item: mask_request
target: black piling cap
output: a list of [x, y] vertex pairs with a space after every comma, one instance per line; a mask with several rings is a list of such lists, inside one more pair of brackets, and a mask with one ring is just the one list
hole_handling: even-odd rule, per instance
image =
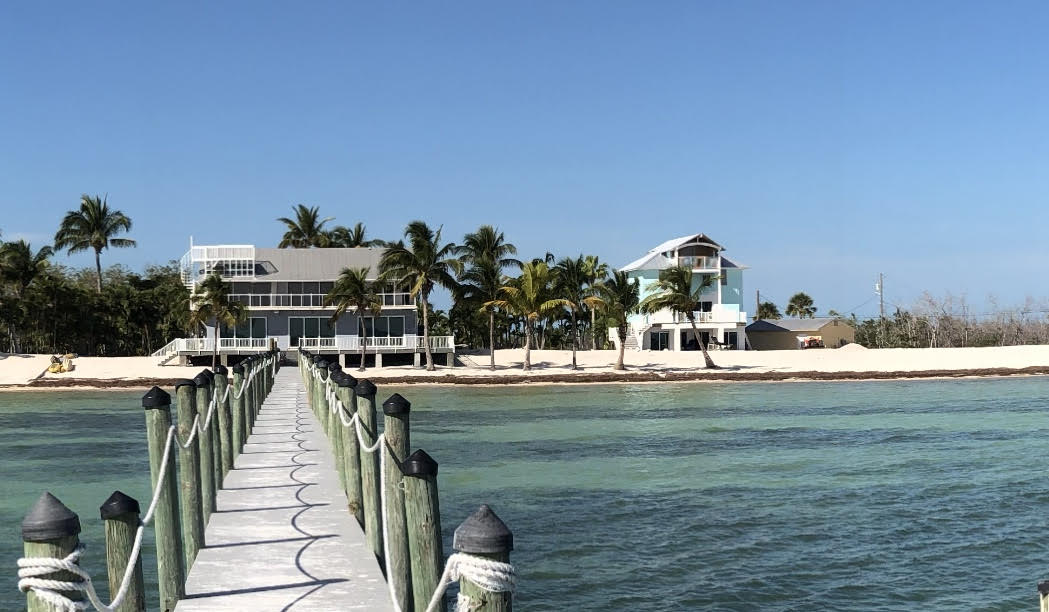
[[342, 369], [340, 364], [336, 361], [337, 362], [333, 362], [328, 365], [328, 370], [331, 372], [337, 371]]
[[492, 554], [507, 553], [513, 549], [513, 534], [503, 522], [488, 505], [484, 504], [455, 530], [453, 537], [453, 548], [461, 552], [468, 553]]
[[333, 381], [337, 383], [339, 387], [350, 388], [355, 387], [357, 383], [356, 378], [344, 371], [339, 370], [337, 378], [335, 374], [332, 375]]
[[209, 382], [213, 382], [214, 380], [214, 373], [208, 368], [206, 368], [202, 370], [201, 374], [202, 374], [208, 378]]
[[244, 371], [245, 368], [243, 362], [239, 362], [233, 366], [232, 369], [235, 374], [239, 374], [243, 375]]
[[171, 398], [169, 394], [161, 388], [154, 386], [142, 397], [142, 406], [145, 408], [154, 408], [171, 406]]
[[420, 477], [429, 476], [436, 476], [438, 472], [438, 463], [423, 450], [420, 448], [406, 458], [401, 467], [405, 476], [416, 476]]
[[228, 369], [223, 364], [218, 364], [214, 370], [214, 374], [217, 375], [228, 376]]
[[369, 379], [358, 379], [356, 387], [356, 394], [363, 397], [374, 397], [377, 391], [376, 387]]
[[140, 506], [138, 501], [118, 490], [113, 492], [109, 498], [100, 507], [100, 516], [102, 520], [107, 520], [130, 514], [140, 514]]
[[398, 393], [395, 393], [382, 404], [383, 412], [384, 414], [389, 416], [407, 414], [410, 412], [410, 403]]
[[48, 541], [76, 535], [81, 531], [79, 519], [77, 515], [49, 492], [45, 492], [41, 495], [25, 517], [22, 523], [22, 535], [23, 541], [38, 542]]
[[202, 372], [195, 377], [194, 376], [193, 382], [197, 388], [205, 387], [209, 386], [210, 381], [208, 377]]
[[357, 387], [358, 379], [348, 373], [345, 373], [348, 382], [346, 386], [353, 388]]
[[1049, 580], [1045, 581], [1040, 581], [1037, 586], [1038, 590], [1041, 595], [1049, 595]]
[[175, 387], [176, 393], [180, 387], [185, 386], [189, 386], [195, 389], [198, 383], [194, 380], [186, 379], [180, 379], [175, 382]]
[[341, 371], [335, 370], [330, 373], [329, 377], [332, 382], [341, 387], [341, 380], [344, 375]]
[[311, 353], [311, 359], [314, 364], [317, 364], [324, 359], [322, 357], [321, 355], [312, 355]]
[[324, 371], [328, 370], [328, 363], [325, 359], [321, 358], [315, 362], [318, 369]]

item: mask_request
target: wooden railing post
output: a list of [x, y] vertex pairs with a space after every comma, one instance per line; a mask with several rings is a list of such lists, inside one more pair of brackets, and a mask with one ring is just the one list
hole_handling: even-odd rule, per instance
[[219, 399], [218, 414], [219, 443], [221, 458], [221, 483], [233, 466], [234, 456], [231, 432], [232, 428], [231, 422], [230, 399], [226, 394], [229, 383], [227, 368], [220, 364], [215, 368], [215, 388]]
[[119, 491], [115, 491], [100, 507], [100, 516], [105, 524], [107, 570], [110, 596], [111, 600], [117, 596], [129, 563], [135, 566], [124, 598], [120, 606], [116, 608], [116, 612], [145, 612], [145, 591], [141, 557], [141, 552], [132, 560], [131, 555], [139, 525], [140, 507], [138, 501]]
[[[332, 403], [328, 402], [326, 405], [328, 410], [326, 414], [327, 420], [326, 435], [334, 447], [339, 436], [339, 429], [342, 425]], [[336, 374], [342, 374], [342, 369], [336, 360], [328, 364], [328, 373], [335, 399], [337, 399], [337, 391], [338, 385], [335, 379]]]
[[[180, 495], [180, 516], [183, 534], [183, 550], [185, 557], [185, 568], [190, 568], [198, 553], [199, 549], [205, 545], [204, 535], [205, 527], [203, 512], [201, 481], [201, 463], [200, 450], [197, 443], [193, 443], [187, 448], [177, 445], [179, 468], [178, 472]], [[197, 408], [196, 398], [197, 388], [195, 382], [190, 380], [180, 380], [175, 383], [178, 439], [185, 441], [192, 435]]]
[[[513, 534], [488, 505], [482, 505], [479, 510], [469, 517], [455, 530], [453, 538], [453, 548], [458, 551], [504, 563], [509, 563], [509, 554], [513, 547]], [[470, 599], [470, 610], [477, 612], [510, 612], [512, 608], [512, 591], [496, 592], [487, 591], [463, 576], [460, 580], [460, 594]]]
[[[409, 552], [415, 608], [416, 612], [425, 612], [430, 599], [438, 584], [443, 570], [444, 559], [437, 483], [438, 463], [420, 448], [403, 461], [405, 513], [408, 530]], [[443, 612], [446, 608], [443, 597], [437, 611]]]
[[[383, 548], [382, 521], [380, 500], [379, 451], [368, 453], [361, 447], [360, 454], [365, 531], [367, 542], [378, 559], [384, 559]], [[357, 409], [361, 426], [361, 442], [366, 446], [373, 446], [377, 438], [377, 420], [375, 398], [377, 390], [374, 384], [366, 379], [359, 379], [356, 387]]]
[[326, 388], [326, 383], [329, 373], [327, 360], [320, 360], [317, 364], [317, 372], [320, 378], [316, 383], [316, 416], [321, 426], [326, 435], [328, 430], [328, 423], [330, 419], [330, 411], [328, 407]]
[[177, 507], [178, 500], [175, 468], [175, 452], [169, 453], [164, 482], [158, 483], [168, 432], [171, 425], [170, 404], [170, 395], [158, 387], [154, 387], [141, 399], [145, 414], [152, 488], [154, 492], [161, 487], [153, 522], [156, 541], [157, 560], [161, 610], [165, 612], [173, 611], [177, 603], [185, 594], [185, 574], [180, 522]]
[[341, 489], [345, 492], [346, 488], [345, 461], [345, 449], [341, 432], [344, 428], [338, 411], [338, 406], [341, 401], [338, 392], [339, 386], [347, 374], [338, 369], [332, 369], [329, 378], [334, 388], [335, 397], [332, 402], [333, 413], [330, 419], [330, 426], [326, 433], [330, 442]]
[[[50, 558], [63, 559], [73, 552], [79, 545], [78, 535], [81, 529], [78, 516], [50, 493], [46, 492], [41, 495], [25, 517], [22, 523], [22, 537], [24, 544], [24, 556], [28, 558]], [[56, 608], [38, 597], [33, 589], [26, 591], [28, 612], [54, 612]], [[57, 571], [37, 578], [60, 581], [81, 582], [80, 576], [64, 571]], [[72, 601], [83, 601], [83, 593], [79, 591], [63, 591], [59, 593]]]
[[214, 464], [214, 455], [210, 427], [205, 427], [210, 397], [207, 377], [202, 373], [196, 376], [193, 380], [196, 386], [196, 406], [199, 417], [199, 428], [197, 439], [200, 461], [200, 482], [203, 517], [205, 528], [215, 508], [215, 495], [216, 486]]
[[[340, 427], [340, 435], [344, 459], [343, 473], [345, 477], [344, 489], [346, 493], [350, 512], [354, 515], [360, 525], [364, 527], [364, 520], [361, 477], [361, 460], [360, 449], [355, 426]], [[345, 372], [339, 382], [338, 396], [345, 409], [344, 415], [349, 421], [356, 412], [357, 406], [355, 390], [358, 380]]]
[[221, 447], [219, 431], [218, 399], [215, 395], [216, 386], [214, 373], [206, 367], [201, 373], [207, 378], [207, 402], [206, 406], [210, 406], [214, 400], [215, 404], [208, 428], [208, 433], [212, 458], [212, 510], [214, 510], [217, 491], [222, 486], [222, 470]]
[[243, 368], [236, 365], [232, 367], [233, 375], [232, 388], [230, 392], [232, 428], [232, 443], [234, 455], [234, 460], [243, 452], [243, 445], [246, 440], [245, 429], [246, 422], [245, 419], [243, 396], [238, 397], [238, 394], [243, 386]]
[[410, 403], [396, 392], [383, 403], [385, 443], [379, 452], [385, 452], [384, 480], [385, 488], [383, 492], [386, 497], [386, 530], [388, 558], [386, 564], [388, 581], [392, 576], [397, 600], [403, 610], [413, 610], [413, 598], [411, 568], [403, 491], [401, 487], [402, 475], [401, 463], [407, 458], [410, 446]]

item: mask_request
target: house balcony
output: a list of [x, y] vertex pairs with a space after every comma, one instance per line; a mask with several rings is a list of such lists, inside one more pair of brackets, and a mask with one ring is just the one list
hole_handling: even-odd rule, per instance
[[694, 270], [716, 270], [720, 269], [720, 257], [716, 256], [680, 256], [673, 260], [674, 264], [678, 266], [690, 268]]
[[[279, 309], [332, 309], [333, 307], [325, 304], [325, 294], [311, 293], [313, 294], [230, 294], [230, 302], [237, 301], [250, 308]], [[415, 302], [409, 293], [378, 293], [385, 307], [402, 306], [414, 306]]]
[[[321, 352], [342, 353], [359, 353], [361, 349], [361, 338], [357, 336], [343, 336], [312, 338], [292, 338], [286, 335], [261, 338], [219, 338], [219, 354], [248, 354], [267, 350], [275, 344], [281, 351], [300, 348]], [[364, 348], [367, 353], [414, 353], [423, 351], [423, 336], [411, 335], [394, 337], [368, 337]], [[215, 342], [212, 337], [204, 338], [177, 338], [153, 353], [153, 357], [170, 358], [180, 355], [207, 355], [214, 351]], [[430, 347], [433, 352], [446, 353], [454, 353], [454, 336], [429, 336]]]
[[[360, 352], [363, 339], [367, 353], [382, 352], [415, 352], [423, 350], [423, 336], [412, 335], [389, 337], [369, 337], [365, 340], [358, 336], [341, 336], [317, 338], [298, 338], [296, 347], [304, 349], [317, 351]], [[429, 336], [430, 348], [434, 351], [454, 351], [454, 336]]]
[[[716, 326], [745, 324], [747, 322], [746, 313], [740, 311], [738, 305], [726, 304], [714, 304], [711, 311], [697, 311], [692, 313], [696, 324], [718, 325]], [[688, 317], [683, 313], [675, 313], [669, 310], [662, 310], [654, 314], [646, 315], [640, 325], [674, 325], [689, 324]]]

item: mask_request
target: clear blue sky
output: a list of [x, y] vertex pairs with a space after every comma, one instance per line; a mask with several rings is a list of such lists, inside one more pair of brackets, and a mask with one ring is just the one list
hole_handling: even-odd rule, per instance
[[[744, 283], [783, 304], [795, 290], [807, 290], [820, 308], [846, 310], [871, 299], [877, 272], [886, 273], [886, 295], [892, 303], [911, 304], [921, 291], [962, 294], [984, 309], [992, 292], [1004, 306], [1044, 296], [1049, 178], [1049, 5], [1043, 2], [590, 2], [270, 3], [253, 1], [188, 3], [0, 3], [0, 227], [6, 236], [49, 242], [64, 211], [76, 207], [80, 193], [108, 193], [111, 204], [132, 216], [139, 249], [107, 252], [102, 262], [141, 266], [180, 257], [192, 233], [197, 242], [276, 244], [282, 230], [274, 220], [299, 202], [314, 205], [346, 225], [362, 220], [374, 236], [393, 238], [414, 217], [442, 225], [451, 239], [488, 222], [502, 228], [525, 255], [594, 253], [619, 266], [669, 237], [705, 231], [751, 268]], [[62, 255], [58, 261], [87, 266], [89, 258]], [[876, 299], [857, 312], [876, 313]]]

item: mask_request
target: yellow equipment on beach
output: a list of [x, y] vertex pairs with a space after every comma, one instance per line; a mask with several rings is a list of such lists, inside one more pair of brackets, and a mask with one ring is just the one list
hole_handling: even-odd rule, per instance
[[61, 357], [55, 356], [51, 356], [51, 364], [47, 369], [48, 372], [53, 373], [63, 373], [71, 371], [76, 367], [71, 360], [78, 356], [69, 352]]

